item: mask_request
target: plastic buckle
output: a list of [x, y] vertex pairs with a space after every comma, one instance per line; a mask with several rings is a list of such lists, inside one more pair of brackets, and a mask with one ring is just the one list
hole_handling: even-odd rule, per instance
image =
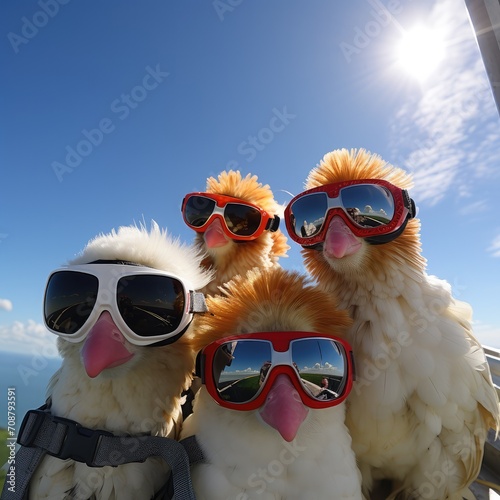
[[[29, 410], [25, 415], [22, 422], [18, 433], [17, 442], [19, 444], [22, 446], [29, 447], [33, 446], [33, 444], [37, 436], [39, 430], [45, 418], [48, 416], [46, 411], [40, 410]], [[26, 428], [30, 419], [31, 415], [36, 415], [35, 420], [28, 433]]]
[[114, 436], [109, 432], [101, 430], [94, 430], [86, 428], [71, 420], [60, 417], [52, 416], [52, 421], [58, 424], [62, 424], [66, 426], [66, 434], [59, 451], [56, 453], [46, 452], [60, 459], [70, 459], [84, 463], [91, 467], [95, 466], [94, 461], [95, 456], [103, 436]]

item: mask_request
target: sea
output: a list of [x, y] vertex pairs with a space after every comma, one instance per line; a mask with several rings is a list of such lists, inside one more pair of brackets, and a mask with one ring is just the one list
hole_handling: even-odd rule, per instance
[[23, 418], [28, 410], [38, 408], [45, 402], [47, 385], [51, 377], [60, 367], [62, 360], [56, 357], [46, 357], [39, 353], [27, 354], [21, 354], [10, 352], [0, 351], [0, 428], [14, 427], [17, 434]]

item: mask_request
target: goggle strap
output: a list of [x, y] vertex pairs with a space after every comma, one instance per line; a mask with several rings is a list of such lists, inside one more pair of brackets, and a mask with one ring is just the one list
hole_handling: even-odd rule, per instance
[[189, 292], [190, 298], [190, 302], [189, 313], [203, 313], [208, 311], [206, 303], [204, 293], [191, 291]]
[[191, 323], [191, 321], [190, 321], [187, 326], [174, 336], [155, 343], [149, 344], [144, 347], [159, 347], [171, 344], [179, 340], [189, 327]]
[[141, 267], [141, 265], [137, 263], [129, 261], [121, 260], [110, 260], [100, 259], [87, 263], [90, 264], [104, 264], [123, 265], [127, 265]]
[[204, 383], [205, 385], [205, 380], [203, 367], [204, 363], [204, 355], [202, 350], [200, 350], [197, 355], [195, 365], [195, 370], [194, 375], [200, 378], [203, 385]]
[[269, 232], [274, 232], [278, 230], [279, 228], [280, 220], [279, 216], [275, 215], [274, 217], [269, 219], [268, 221], [265, 229], [271, 231]]
[[414, 200], [410, 198], [409, 194], [407, 190], [402, 190], [402, 194], [404, 202], [404, 206], [408, 209], [409, 213], [408, 219], [409, 218], [414, 218], [416, 215], [416, 208]]

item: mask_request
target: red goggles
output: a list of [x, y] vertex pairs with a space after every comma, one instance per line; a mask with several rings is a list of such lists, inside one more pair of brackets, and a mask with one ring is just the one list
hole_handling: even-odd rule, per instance
[[354, 378], [354, 364], [351, 346], [345, 341], [333, 336], [309, 332], [261, 332], [223, 338], [208, 345], [197, 356], [197, 372], [212, 398], [221, 406], [229, 409], [245, 411], [256, 410], [262, 406], [277, 376], [283, 373], [287, 375], [300, 395], [305, 406], [317, 409], [331, 407], [342, 403], [351, 390]]
[[222, 195], [198, 192], [194, 192], [186, 195], [183, 200], [181, 209], [185, 223], [191, 228], [198, 232], [205, 232], [211, 222], [218, 218], [222, 223], [222, 227], [226, 235], [233, 240], [249, 240], [256, 239], [266, 230], [273, 232], [278, 229], [280, 220], [278, 216], [272, 216], [257, 206], [234, 197]]
[[415, 205], [406, 190], [401, 189], [384, 180], [378, 179], [366, 179], [334, 183], [310, 189], [294, 197], [285, 209], [285, 220], [288, 233], [293, 240], [303, 246], [312, 246], [325, 241], [326, 232], [332, 217], [337, 214], [342, 218], [356, 236], [364, 238], [371, 243], [384, 243], [390, 241], [399, 235], [406, 225], [407, 220], [415, 216]]

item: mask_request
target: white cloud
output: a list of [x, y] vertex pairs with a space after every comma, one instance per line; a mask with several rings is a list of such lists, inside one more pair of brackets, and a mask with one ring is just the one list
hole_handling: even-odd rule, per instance
[[447, 53], [444, 61], [425, 86], [402, 107], [391, 125], [391, 142], [395, 163], [413, 173], [415, 185], [411, 192], [413, 199], [435, 205], [452, 189], [461, 196], [467, 196], [474, 187], [474, 181], [498, 175], [498, 165], [500, 161], [500, 133], [498, 127], [498, 115], [489, 84], [463, 3], [459, 0], [444, 0], [437, 4], [429, 14], [428, 25], [447, 29]]
[[0, 310], [11, 311], [13, 307], [12, 303], [10, 300], [6, 299], [1, 299], [0, 297]]
[[54, 357], [58, 356], [56, 344], [57, 336], [49, 332], [43, 324], [39, 324], [32, 320], [25, 322], [16, 321], [9, 325], [0, 325], [0, 344], [2, 351], [12, 351], [26, 353], [38, 352], [47, 357]]
[[247, 368], [243, 370], [236, 370], [232, 373], [241, 373], [245, 374], [254, 373], [259, 373], [259, 372], [255, 370], [250, 367]]
[[312, 366], [314, 367], [303, 366], [303, 368], [299, 371], [303, 372], [321, 374], [325, 374], [328, 372], [339, 373], [343, 373], [343, 371], [338, 368], [330, 363], [329, 362], [325, 362], [322, 366], [320, 363], [316, 363]]
[[488, 206], [486, 200], [479, 200], [468, 204], [464, 204], [460, 207], [459, 212], [460, 215], [475, 215], [479, 213], [484, 212], [488, 209]]
[[491, 253], [493, 257], [500, 257], [500, 235], [498, 235], [493, 241], [491, 245], [487, 248], [487, 251]]

